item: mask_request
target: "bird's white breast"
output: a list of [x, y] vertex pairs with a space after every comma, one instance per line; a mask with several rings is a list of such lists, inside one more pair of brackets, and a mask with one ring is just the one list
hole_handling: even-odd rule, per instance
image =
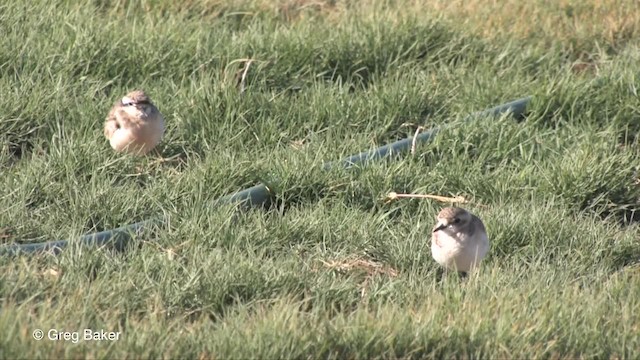
[[474, 268], [486, 255], [489, 249], [489, 243], [486, 233], [482, 232], [477, 232], [472, 236], [467, 236], [463, 234], [457, 233], [450, 234], [443, 230], [433, 233], [431, 248], [433, 258], [441, 265], [449, 269], [467, 272]]
[[151, 150], [161, 141], [165, 128], [164, 119], [158, 112], [156, 117], [151, 118], [134, 107], [128, 107], [123, 110], [133, 119], [139, 119], [134, 122], [130, 122], [128, 126], [122, 126], [115, 130], [110, 140], [110, 144], [114, 150], [119, 151], [127, 150], [134, 153], [145, 154]]

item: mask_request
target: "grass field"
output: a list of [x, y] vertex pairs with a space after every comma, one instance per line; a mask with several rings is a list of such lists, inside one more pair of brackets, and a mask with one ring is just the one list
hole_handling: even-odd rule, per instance
[[[634, 358], [640, 356], [640, 6], [635, 0], [425, 1], [189, 0], [3, 1], [0, 12], [0, 244], [69, 239], [162, 215], [170, 221], [136, 238], [136, 245], [122, 253], [73, 245], [61, 254], [0, 259], [0, 358], [431, 358]], [[490, 254], [479, 270], [463, 283], [453, 273], [439, 280], [437, 265], [430, 255], [430, 230], [443, 204], [428, 200], [383, 201], [389, 191], [466, 197], [475, 203], [465, 206], [484, 220], [492, 243]], [[112, 103], [136, 87], [145, 89], [167, 118], [168, 130], [157, 154], [139, 158], [114, 153], [102, 134], [102, 123]], [[322, 170], [321, 164], [414, 135], [418, 126], [430, 128], [448, 124], [431, 143], [418, 146], [415, 153], [353, 169]], [[233, 206], [211, 207], [217, 198], [266, 181], [275, 188], [276, 206], [240, 211]], [[463, 121], [464, 115], [529, 95], [534, 96], [523, 122], [504, 117]], [[77, 332], [87, 329], [120, 332], [118, 341], [48, 341], [48, 330]], [[38, 328], [46, 338], [37, 342], [31, 335]], [[243, 93], [239, 89], [240, 75], [246, 70]]]

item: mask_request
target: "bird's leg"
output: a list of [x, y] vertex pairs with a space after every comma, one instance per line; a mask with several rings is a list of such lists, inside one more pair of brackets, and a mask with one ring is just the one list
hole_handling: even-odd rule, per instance
[[156, 147], [150, 151], [150, 154], [154, 157], [156, 157], [159, 162], [161, 162], [165, 161], [165, 159], [162, 155], [158, 147]]
[[156, 147], [147, 154], [153, 159], [152, 162], [154, 164], [158, 164], [159, 165], [167, 163], [177, 166], [185, 162], [184, 156], [185, 157], [184, 153], [179, 153], [175, 155], [167, 157], [164, 157], [160, 149]]
[[162, 154], [158, 148], [159, 147], [155, 147], [146, 154], [146, 155], [149, 160], [149, 164], [153, 165], [154, 166], [161, 165], [168, 160], [162, 156]]
[[439, 266], [436, 270], [436, 278], [438, 283], [442, 283], [442, 282], [444, 279], [446, 274], [446, 270], [444, 268], [440, 267]]

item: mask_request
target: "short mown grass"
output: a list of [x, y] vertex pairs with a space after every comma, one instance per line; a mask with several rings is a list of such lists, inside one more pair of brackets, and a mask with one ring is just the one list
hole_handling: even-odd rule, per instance
[[[0, 259], [0, 358], [444, 358], [635, 358], [640, 348], [640, 65], [640, 11], [635, 1], [468, 1], [360, 1], [96, 1], [87, 4], [61, 0], [7, 1], [0, 9], [0, 244], [68, 239], [163, 215], [168, 221], [138, 237], [124, 253], [72, 245], [57, 257], [47, 254]], [[464, 282], [452, 274], [441, 277], [429, 249], [430, 229], [442, 204], [427, 200], [384, 201], [390, 191], [464, 196], [474, 202], [466, 206], [485, 221], [493, 247], [480, 269]], [[156, 154], [138, 158], [114, 153], [102, 135], [102, 122], [114, 101], [134, 88], [145, 88], [167, 119], [167, 133]], [[445, 125], [432, 143], [418, 145], [415, 153], [352, 168], [323, 170], [322, 164], [414, 135], [418, 126], [429, 128]], [[215, 199], [265, 181], [276, 191], [271, 207], [241, 210], [232, 205], [213, 207]], [[532, 94], [525, 118], [517, 121], [507, 116], [466, 121], [464, 115]], [[121, 332], [118, 341], [52, 341], [46, 336], [49, 329], [72, 332], [88, 329]], [[31, 337], [36, 328], [46, 331], [42, 341]], [[238, 85], [247, 65], [243, 92]]]

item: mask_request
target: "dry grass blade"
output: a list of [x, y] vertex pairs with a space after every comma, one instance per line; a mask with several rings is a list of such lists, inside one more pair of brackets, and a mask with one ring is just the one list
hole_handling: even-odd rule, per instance
[[421, 130], [425, 130], [423, 126], [419, 126], [417, 127], [412, 140], [411, 149], [410, 151], [412, 155], [415, 155], [416, 149], [417, 138]]
[[43, 270], [40, 274], [41, 276], [53, 279], [57, 279], [61, 276], [62, 272], [58, 269], [54, 267], [55, 268], [49, 268], [45, 270]]
[[388, 202], [395, 200], [399, 198], [414, 198], [431, 199], [436, 200], [441, 202], [458, 203], [470, 203], [470, 201], [466, 200], [463, 196], [449, 197], [437, 195], [427, 194], [399, 194], [395, 192], [390, 192], [385, 199]]
[[365, 298], [370, 281], [374, 277], [378, 275], [384, 275], [393, 278], [398, 276], [398, 271], [393, 268], [372, 260], [357, 258], [349, 258], [351, 259], [338, 260], [320, 261], [325, 267], [343, 273], [364, 273], [364, 278], [360, 284], [360, 295], [363, 300]]
[[253, 61], [253, 59], [248, 59], [245, 63], [243, 72], [241, 77], [239, 87], [240, 85], [240, 93], [243, 94], [246, 88], [246, 79], [248, 72], [250, 66]]
[[395, 192], [391, 192], [387, 194], [384, 200], [385, 203], [389, 203], [399, 198], [411, 198], [426, 199], [430, 199], [445, 203], [458, 204], [472, 204], [486, 209], [485, 205], [467, 200], [465, 197], [461, 196], [450, 197], [437, 195], [427, 194], [399, 194]]
[[320, 260], [321, 263], [327, 268], [336, 270], [340, 272], [345, 272], [362, 271], [366, 273], [368, 277], [375, 275], [387, 275], [391, 277], [395, 277], [398, 275], [397, 270], [375, 261], [365, 259], [355, 258], [356, 259], [333, 260], [326, 261]]

